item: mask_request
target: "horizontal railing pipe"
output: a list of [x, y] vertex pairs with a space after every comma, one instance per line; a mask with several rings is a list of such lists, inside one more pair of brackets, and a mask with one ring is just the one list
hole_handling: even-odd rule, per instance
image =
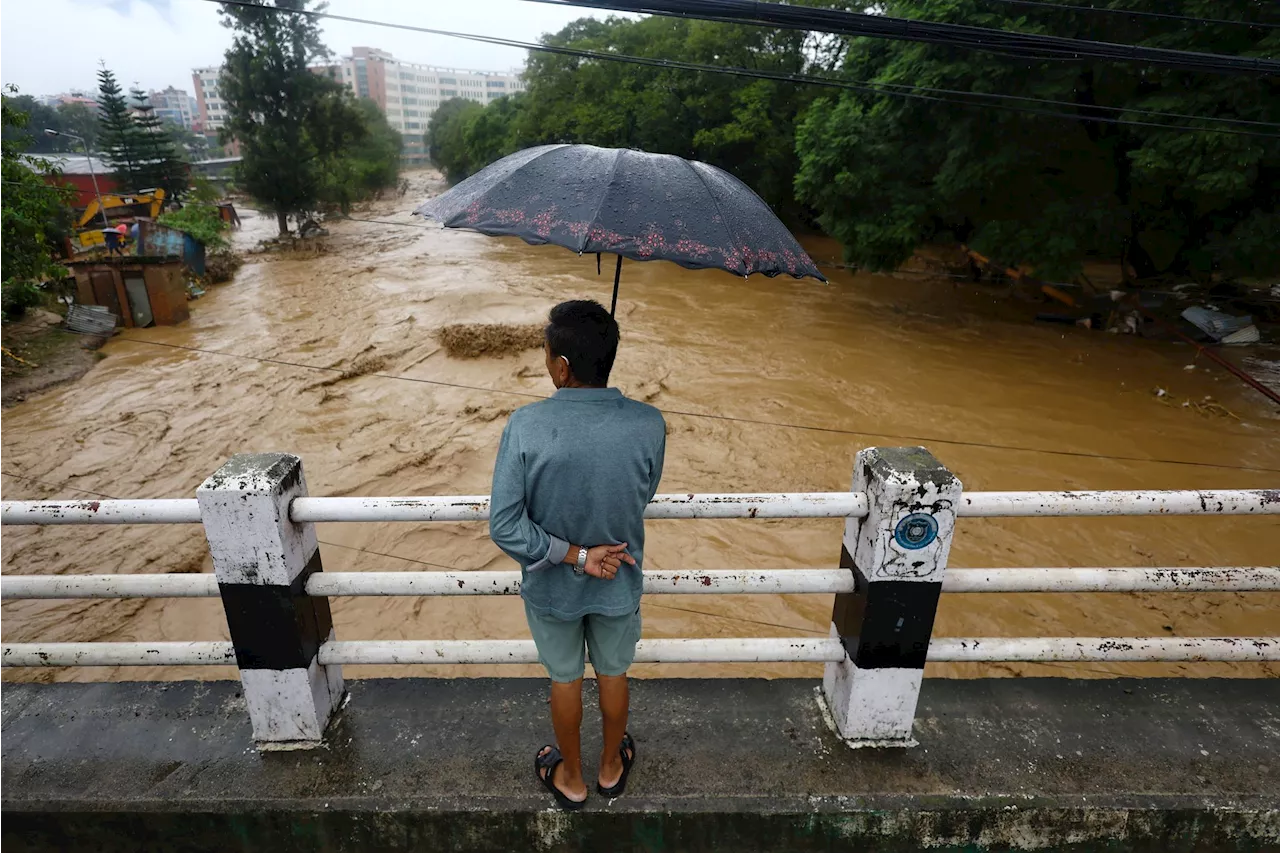
[[[531, 664], [539, 661], [533, 640], [436, 640], [432, 641], [329, 641], [320, 648], [320, 663], [349, 665], [372, 664]], [[690, 663], [818, 662], [841, 660], [845, 652], [839, 640], [827, 638], [713, 638], [709, 639], [641, 639], [636, 645], [635, 662]]]
[[[681, 493], [656, 495], [645, 511], [645, 519], [717, 518], [835, 518], [864, 516], [868, 512], [865, 494], [846, 492], [815, 492], [811, 493], [714, 494]], [[487, 520], [489, 515], [489, 495], [445, 497], [299, 497], [292, 502], [290, 517], [296, 522], [410, 521], [414, 522]]]
[[109, 524], [159, 524], [200, 523], [201, 519], [197, 501], [193, 499], [113, 500], [42, 501], [6, 501], [0, 504], [0, 525]]
[[[1199, 491], [1107, 491], [965, 492], [956, 513], [963, 517], [1092, 516], [1280, 514], [1280, 490], [1203, 490]], [[806, 493], [722, 494], [658, 494], [644, 515], [651, 519], [713, 518], [817, 518], [862, 517], [867, 513], [866, 494], [854, 492], [814, 492]], [[484, 521], [489, 513], [489, 496], [339, 498], [335, 497], [299, 497], [292, 502], [291, 519], [296, 522], [379, 522]], [[0, 523], [8, 525], [73, 524], [142, 524], [197, 523], [201, 520], [195, 499], [153, 500], [43, 501], [8, 501], [0, 505]]]
[[957, 513], [960, 517], [1092, 516], [1280, 514], [1280, 489], [1265, 490], [1125, 491], [968, 492], [963, 494]]
[[4, 644], [0, 649], [0, 663], [5, 667], [131, 666], [237, 665], [232, 642], [118, 642], [98, 643], [86, 642]]
[[[995, 593], [1280, 591], [1280, 567], [1166, 568], [1042, 568], [948, 569], [943, 581], [944, 593]], [[31, 599], [98, 599], [186, 597], [218, 597], [220, 592], [212, 573], [190, 574], [90, 575], [10, 575], [0, 578], [0, 597], [6, 600]], [[853, 573], [842, 569], [756, 569], [748, 570], [645, 570], [643, 584], [645, 594], [827, 594], [855, 592]], [[519, 571], [429, 572], [319, 572], [308, 578], [304, 590], [311, 596], [373, 596], [518, 595], [521, 588]]]
[[213, 573], [193, 573], [188, 574], [88, 575], [64, 575], [50, 576], [28, 575], [6, 575], [0, 579], [0, 596], [5, 600], [30, 599], [97, 599], [217, 597], [220, 593]]
[[1047, 568], [971, 569], [949, 568], [944, 577], [942, 590], [947, 593], [984, 593], [1149, 592], [1280, 591], [1280, 567], [1118, 567], [1114, 568]]
[[1168, 637], [1126, 637], [1104, 638], [1069, 637], [1045, 638], [934, 638], [930, 642], [928, 657], [929, 662], [1109, 662], [1280, 661], [1280, 637], [1190, 638]]
[[[1280, 661], [1280, 637], [1194, 638], [1161, 637], [1059, 638], [987, 638], [933, 638], [928, 649], [928, 662], [1109, 662]], [[5, 644], [0, 650], [0, 659], [5, 667], [129, 666], [160, 665], [235, 665], [235, 652], [230, 642], [39, 643]], [[539, 660], [532, 640], [430, 640], [426, 641], [328, 641], [322, 645], [317, 658], [322, 665], [471, 664], [533, 664]], [[836, 638], [709, 638], [705, 639], [641, 639], [636, 647], [636, 663], [838, 662], [844, 659], [844, 647]]]
[[[313, 575], [307, 580], [306, 591], [312, 595], [334, 596], [515, 595], [520, 591], [520, 573], [516, 571], [478, 571], [474, 572], [324, 572]], [[816, 594], [854, 591], [853, 574], [842, 570], [796, 569], [792, 570], [736, 570], [670, 571], [646, 570], [643, 574], [644, 594]]]

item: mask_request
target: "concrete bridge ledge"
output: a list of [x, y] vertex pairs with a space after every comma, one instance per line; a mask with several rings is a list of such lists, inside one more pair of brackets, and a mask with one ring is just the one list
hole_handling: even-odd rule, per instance
[[[915, 749], [848, 749], [823, 721], [811, 680], [643, 680], [634, 684], [632, 725], [641, 753], [628, 795], [610, 804], [594, 795], [586, 811], [569, 815], [553, 810], [532, 777], [532, 752], [550, 738], [545, 682], [519, 679], [378, 679], [348, 681], [351, 699], [328, 732], [326, 748], [309, 752], [257, 753], [238, 682], [6, 684], [3, 692], [2, 837], [7, 850], [183, 851], [548, 850], [916, 851], [1047, 850], [1246, 851], [1280, 848], [1280, 681], [1219, 679], [1077, 680], [1042, 679], [925, 680], [917, 714]], [[589, 736], [584, 748], [593, 764], [599, 741]]]

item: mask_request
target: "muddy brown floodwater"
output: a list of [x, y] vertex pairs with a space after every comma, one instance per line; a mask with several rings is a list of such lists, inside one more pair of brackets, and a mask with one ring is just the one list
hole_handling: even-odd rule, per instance
[[[619, 314], [624, 334], [614, 384], [666, 410], [670, 433], [662, 492], [847, 490], [856, 450], [874, 444], [926, 443], [972, 490], [1245, 488], [1280, 486], [1280, 423], [1258, 395], [1192, 362], [1189, 348], [1027, 322], [1035, 308], [947, 282], [832, 273], [832, 284], [688, 271], [666, 263], [626, 263]], [[301, 258], [255, 255], [231, 283], [211, 288], [182, 327], [127, 330], [105, 346], [106, 358], [81, 380], [3, 412], [3, 494], [6, 499], [184, 497], [234, 452], [288, 451], [301, 455], [312, 495], [485, 494], [504, 418], [530, 394], [550, 393], [538, 350], [463, 361], [445, 355], [435, 332], [453, 323], [539, 323], [557, 300], [586, 296], [608, 301], [610, 275], [596, 276], [594, 260], [561, 249], [420, 226], [406, 212], [441, 185], [434, 173], [418, 172], [409, 197], [375, 204], [361, 216], [417, 224], [334, 223], [327, 253]], [[1280, 522], [1258, 517], [961, 520], [950, 563], [972, 567], [1267, 565], [1280, 554]], [[1280, 596], [1272, 593], [948, 595], [943, 598], [935, 630], [942, 636], [1262, 635], [1280, 628]], [[200, 526], [6, 527], [3, 537], [4, 573], [211, 572]], [[646, 555], [653, 568], [832, 567], [840, 554], [840, 520], [700, 520], [650, 522]], [[4, 641], [225, 640], [225, 621], [216, 598], [112, 601], [12, 601], [2, 605]], [[488, 541], [484, 524], [320, 524], [324, 568], [331, 570], [510, 569], [514, 565]], [[337, 633], [343, 639], [527, 638], [518, 598], [339, 598], [333, 604]], [[821, 636], [829, 626], [830, 596], [647, 596], [644, 633], [650, 637]], [[932, 675], [1161, 674], [1275, 676], [1275, 664], [929, 665]], [[74, 680], [235, 677], [234, 668], [5, 670], [5, 679]], [[820, 665], [637, 665], [637, 675], [819, 675]], [[349, 667], [349, 675], [534, 675], [537, 667]], [[1240, 417], [1212, 419], [1176, 404], [1208, 394]], [[272, 234], [272, 222], [247, 215], [242, 245]], [[360, 362], [383, 373], [345, 378], [306, 367], [350, 368]], [[815, 257], [838, 256], [832, 242], [809, 241]]]

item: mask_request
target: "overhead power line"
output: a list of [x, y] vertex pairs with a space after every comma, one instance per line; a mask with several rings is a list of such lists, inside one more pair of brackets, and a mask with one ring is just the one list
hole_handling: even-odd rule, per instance
[[984, 0], [991, 2], [1065, 12], [1109, 14], [1131, 18], [1167, 20], [1202, 25], [1232, 25], [1260, 29], [1280, 29], [1280, 23], [1274, 23], [1214, 18], [1207, 18], [1165, 13], [1090, 5], [1084, 6], [1035, 0]]
[[1188, 71], [1271, 75], [1280, 73], [1280, 60], [1176, 50], [1027, 33], [948, 23], [748, 0], [532, 0], [553, 5], [595, 8], [613, 11], [709, 19], [778, 28], [928, 43], [996, 53], [1032, 60], [1091, 59], [1138, 62]]
[[[1280, 129], [1280, 125], [1246, 120], [1108, 107], [1083, 106], [1068, 102], [993, 93], [982, 93], [866, 81], [848, 81], [811, 75], [776, 72], [630, 55], [524, 42], [510, 39], [381, 21], [312, 10], [300, 10], [261, 5], [245, 0], [203, 0], [223, 5], [250, 8], [277, 14], [298, 14], [319, 19], [327, 19], [467, 40], [557, 55], [667, 69], [719, 74], [803, 85], [812, 85], [884, 96], [915, 99], [981, 109], [996, 109], [1080, 122], [1091, 122], [1177, 131], [1204, 132], [1279, 138], [1276, 133], [1262, 133], [1245, 126], [1256, 126], [1262, 129]], [[1135, 120], [1104, 115], [1073, 113], [1002, 104], [998, 101], [1017, 101], [1147, 116], [1179, 118], [1241, 127], [1202, 127]]]

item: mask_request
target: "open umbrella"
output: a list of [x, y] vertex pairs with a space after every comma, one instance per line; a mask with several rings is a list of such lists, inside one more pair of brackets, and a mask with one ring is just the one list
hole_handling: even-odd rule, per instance
[[690, 269], [715, 268], [745, 276], [755, 273], [826, 279], [771, 209], [746, 185], [718, 167], [670, 155], [583, 145], [554, 144], [529, 148], [507, 156], [418, 207], [414, 213], [440, 221], [444, 227], [475, 230], [485, 234], [518, 236], [531, 244], [553, 243], [580, 253], [617, 254], [611, 312], [616, 309], [622, 259], [671, 261]]

